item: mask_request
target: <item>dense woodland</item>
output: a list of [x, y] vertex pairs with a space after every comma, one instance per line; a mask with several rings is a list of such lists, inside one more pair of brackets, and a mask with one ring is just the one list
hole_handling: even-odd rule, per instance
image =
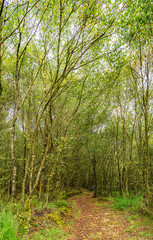
[[94, 191], [95, 196], [106, 196], [111, 195], [115, 192], [131, 197], [142, 193], [145, 205], [153, 205], [153, 71], [152, 18], [153, 8], [151, 0], [69, 0], [0, 0], [0, 7], [0, 142], [0, 198], [5, 199], [19, 199], [24, 203], [26, 197], [37, 195], [39, 199], [43, 198], [47, 202], [54, 198], [64, 195], [67, 190], [84, 188]]

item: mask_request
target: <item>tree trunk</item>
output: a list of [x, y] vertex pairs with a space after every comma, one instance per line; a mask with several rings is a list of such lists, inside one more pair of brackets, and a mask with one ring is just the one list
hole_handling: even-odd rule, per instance
[[35, 160], [35, 144], [33, 144], [33, 148], [32, 159], [30, 172], [29, 179], [29, 192], [33, 191], [32, 190], [33, 175], [34, 164]]
[[12, 198], [14, 198], [16, 189], [16, 185], [17, 167], [14, 148], [15, 128], [18, 115], [19, 107], [19, 63], [20, 55], [19, 57], [20, 52], [21, 40], [21, 35], [22, 37], [20, 30], [19, 32], [19, 39], [17, 47], [16, 57], [16, 61], [15, 78], [15, 90], [16, 94], [15, 99], [15, 105], [14, 114], [12, 122], [11, 142], [11, 155], [13, 166], [12, 186]]
[[118, 170], [119, 184], [121, 197], [123, 195], [122, 180], [121, 172], [120, 168], [120, 164], [119, 149], [118, 144], [119, 138], [118, 140], [119, 136], [119, 125], [118, 112], [117, 115], [117, 122], [116, 137], [116, 146], [117, 160], [117, 166]]
[[97, 164], [95, 152], [94, 152], [92, 160], [93, 174], [93, 183], [94, 197], [98, 196], [97, 195], [97, 179], [96, 166]]
[[146, 111], [144, 111], [145, 123], [145, 153], [146, 163], [145, 180], [145, 192], [146, 192], [145, 194], [148, 202], [149, 198], [149, 182], [148, 184], [149, 178], [149, 171], [150, 161], [149, 144], [149, 123], [148, 119], [149, 103], [149, 77], [147, 74], [147, 85], [146, 94], [144, 110]]
[[1, 11], [0, 16], [0, 96], [2, 93], [2, 32], [3, 24], [3, 20], [2, 11], [3, 13], [4, 0], [0, 0], [0, 7]]
[[11, 157], [13, 165], [13, 169], [12, 180], [12, 199], [14, 199], [16, 190], [16, 183], [17, 169], [17, 165], [15, 155], [14, 145], [15, 133], [15, 126], [17, 118], [17, 111], [15, 111], [12, 123], [11, 138]]
[[74, 188], [77, 189], [78, 175], [78, 156], [75, 156], [75, 165], [74, 178]]
[[29, 198], [33, 197], [32, 196], [32, 195], [37, 187], [41, 176], [42, 170], [43, 170], [47, 155], [49, 151], [50, 147], [50, 138], [48, 135], [47, 147], [46, 145], [45, 153], [44, 153], [42, 161], [36, 177], [34, 185], [30, 193], [29, 194]]

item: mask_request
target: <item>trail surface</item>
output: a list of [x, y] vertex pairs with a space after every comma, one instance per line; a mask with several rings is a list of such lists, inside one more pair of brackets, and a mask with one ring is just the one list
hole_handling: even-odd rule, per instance
[[93, 197], [91, 193], [85, 193], [87, 194], [82, 194], [78, 196], [73, 197], [69, 200], [76, 203], [76, 208], [79, 212], [73, 221], [73, 224], [70, 230], [70, 237], [67, 238], [67, 240], [104, 240], [108, 239], [113, 240], [136, 240], [136, 239], [140, 240], [144, 240], [153, 239], [153, 232], [150, 232], [152, 226], [143, 226], [140, 219], [134, 219], [127, 213], [121, 211], [119, 212], [114, 210], [110, 208], [110, 202], [104, 202], [99, 204], [97, 200]]

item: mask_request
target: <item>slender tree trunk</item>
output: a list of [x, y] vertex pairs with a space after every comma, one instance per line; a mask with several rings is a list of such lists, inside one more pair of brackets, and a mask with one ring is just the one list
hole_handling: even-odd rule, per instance
[[145, 179], [146, 195], [148, 201], [149, 199], [149, 171], [150, 161], [149, 144], [149, 122], [148, 117], [149, 113], [148, 115], [149, 109], [149, 78], [148, 69], [147, 71], [147, 87], [146, 91], [145, 104], [144, 108], [145, 112], [144, 111], [145, 117], [145, 153], [147, 161], [146, 164], [146, 174]]
[[148, 204], [149, 198], [149, 182], [148, 184], [149, 178], [149, 170], [150, 162], [149, 145], [149, 122], [148, 118], [149, 114], [149, 77], [150, 59], [150, 54], [148, 51], [148, 55], [146, 58], [147, 63], [146, 64], [146, 81], [145, 83], [144, 73], [144, 69], [142, 58], [142, 53], [141, 38], [139, 42], [140, 44], [140, 69], [141, 73], [142, 89], [142, 96], [144, 113], [145, 125], [145, 145], [143, 163], [143, 188], [144, 203], [147, 204]]
[[3, 20], [2, 11], [3, 13], [4, 0], [0, 0], [0, 10], [1, 8], [0, 17], [0, 96], [2, 93], [2, 32], [3, 24]]
[[19, 39], [17, 47], [16, 57], [16, 61], [15, 78], [15, 90], [16, 94], [15, 99], [15, 105], [14, 114], [12, 122], [11, 139], [11, 155], [13, 166], [12, 184], [12, 198], [14, 198], [15, 197], [16, 185], [17, 167], [17, 163], [16, 162], [14, 146], [15, 132], [16, 123], [18, 115], [19, 107], [19, 57], [20, 59], [19, 53], [20, 55], [21, 38], [22, 35], [20, 31], [19, 32]]
[[128, 172], [127, 170], [128, 176], [128, 183], [127, 181], [128, 185], [128, 192], [130, 196], [131, 194], [131, 189], [132, 191], [131, 186], [131, 176], [133, 161], [133, 141], [134, 133], [135, 125], [135, 121], [132, 127], [132, 131], [130, 139], [130, 152], [129, 161]]
[[40, 200], [41, 198], [43, 186], [43, 175], [42, 175], [40, 180], [39, 187], [39, 195], [38, 199]]
[[15, 135], [15, 126], [17, 118], [17, 111], [15, 111], [12, 123], [11, 138], [11, 157], [13, 165], [12, 183], [12, 199], [14, 199], [16, 190], [16, 183], [17, 169], [17, 165], [15, 155], [14, 143]]
[[32, 196], [32, 195], [37, 187], [41, 176], [42, 170], [43, 170], [47, 155], [49, 151], [50, 147], [50, 137], [48, 136], [47, 146], [46, 147], [43, 157], [41, 164], [39, 169], [35, 180], [34, 185], [30, 193], [29, 194], [29, 198], [33, 197]]
[[121, 197], [123, 195], [122, 180], [121, 172], [120, 167], [120, 162], [119, 149], [118, 144], [119, 138], [118, 140], [119, 136], [119, 125], [118, 112], [117, 115], [117, 122], [116, 137], [116, 146], [117, 160], [117, 166], [118, 170], [119, 184]]
[[94, 197], [98, 196], [97, 195], [97, 177], [96, 166], [97, 164], [95, 152], [94, 152], [92, 160], [93, 174], [93, 183]]
[[32, 190], [33, 175], [33, 174], [35, 159], [35, 142], [33, 145], [33, 151], [32, 156], [31, 167], [29, 177], [29, 192], [33, 191]]
[[50, 179], [48, 177], [46, 189], [46, 195], [45, 193], [46, 197], [45, 195], [46, 201], [46, 206], [48, 204], [49, 198], [49, 191], [50, 183]]
[[[126, 138], [125, 123], [125, 118], [124, 113], [122, 117], [123, 119], [123, 133], [122, 131], [123, 137], [123, 141], [122, 156], [123, 163], [122, 176], [122, 181], [121, 179], [122, 185], [122, 195], [125, 188], [125, 174], [126, 170], [125, 166], [126, 160]], [[125, 108], [124, 111], [125, 113]]]
[[22, 196], [21, 200], [22, 204], [24, 204], [25, 196], [25, 191], [26, 181], [28, 174], [28, 169], [31, 157], [33, 146], [32, 147], [33, 143], [33, 140], [30, 145], [30, 146], [27, 157], [25, 167], [25, 172], [22, 184]]
[[[28, 174], [28, 170], [31, 158], [33, 146], [35, 140], [35, 136], [37, 133], [39, 124], [42, 116], [46, 108], [48, 112], [48, 107], [49, 101], [47, 101], [47, 103], [43, 108], [42, 112], [38, 118], [36, 122], [34, 130], [29, 143], [30, 147], [28, 153], [27, 159], [26, 160], [25, 169], [25, 173], [22, 184], [22, 196], [21, 200], [24, 205], [25, 194], [25, 190], [26, 182]], [[45, 135], [45, 140], [44, 149], [45, 149], [43, 158], [41, 164], [41, 165], [38, 172], [34, 185], [29, 194], [30, 198], [38, 185], [42, 170], [43, 170], [45, 161], [46, 161], [47, 154], [49, 150], [52, 146], [52, 141], [51, 143], [52, 135], [51, 137], [52, 132], [52, 126], [50, 130], [51, 132], [48, 136], [47, 143], [46, 142], [46, 137]], [[38, 110], [39, 112], [39, 109]]]
[[[75, 170], [74, 170], [74, 188], [77, 189], [77, 182], [78, 182], [78, 156], [77, 155], [75, 156]], [[76, 153], [77, 154], [77, 153]]]
[[52, 167], [48, 178], [46, 190], [46, 204], [48, 204], [49, 196], [49, 194], [50, 184], [55, 173], [56, 168], [59, 160], [59, 158], [57, 158], [53, 166]]

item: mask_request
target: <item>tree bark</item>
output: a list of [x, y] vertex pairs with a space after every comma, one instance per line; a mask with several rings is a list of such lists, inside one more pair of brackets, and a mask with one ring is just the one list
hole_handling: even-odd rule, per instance
[[16, 108], [12, 122], [11, 138], [11, 156], [13, 167], [12, 182], [12, 199], [14, 199], [16, 191], [16, 183], [17, 169], [17, 165], [15, 155], [14, 143], [15, 135], [15, 128], [17, 117], [17, 112], [18, 112]]
[[2, 85], [2, 36], [3, 22], [3, 18], [2, 14], [5, 0], [0, 0], [0, 96], [2, 93], [2, 88], [3, 90]]
[[94, 197], [98, 196], [97, 195], [97, 177], [96, 166], [97, 164], [95, 152], [94, 151], [92, 160], [93, 174], [93, 183]]
[[12, 198], [14, 198], [15, 197], [16, 187], [17, 168], [17, 165], [15, 155], [14, 143], [15, 135], [15, 131], [16, 123], [18, 115], [19, 107], [19, 58], [21, 57], [19, 57], [21, 42], [21, 33], [19, 30], [19, 39], [17, 47], [16, 57], [16, 61], [15, 78], [15, 90], [16, 94], [15, 99], [15, 106], [14, 113], [12, 121], [11, 139], [11, 155], [13, 166], [12, 183]]
[[[74, 169], [74, 188], [77, 189], [77, 182], [78, 182], [78, 156], [77, 155], [75, 156], [75, 169]], [[77, 154], [77, 153], [76, 153]]]

